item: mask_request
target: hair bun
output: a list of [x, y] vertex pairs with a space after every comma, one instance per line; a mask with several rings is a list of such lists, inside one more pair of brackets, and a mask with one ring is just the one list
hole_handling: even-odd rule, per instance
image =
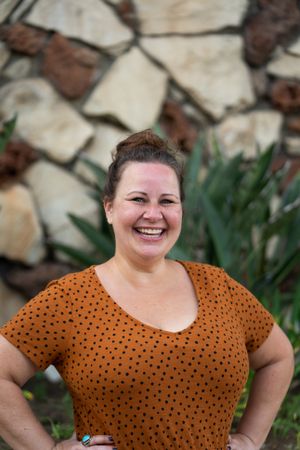
[[116, 148], [116, 154], [122, 153], [140, 147], [151, 147], [152, 149], [156, 149], [160, 151], [168, 151], [169, 147], [167, 143], [163, 139], [158, 136], [150, 129], [146, 129], [146, 130], [132, 134], [127, 138], [119, 143]]

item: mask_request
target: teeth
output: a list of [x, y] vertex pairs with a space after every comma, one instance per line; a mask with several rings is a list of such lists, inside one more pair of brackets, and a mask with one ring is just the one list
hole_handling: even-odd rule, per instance
[[143, 234], [154, 235], [159, 235], [161, 234], [163, 230], [161, 229], [156, 229], [142, 228], [138, 228], [138, 231]]

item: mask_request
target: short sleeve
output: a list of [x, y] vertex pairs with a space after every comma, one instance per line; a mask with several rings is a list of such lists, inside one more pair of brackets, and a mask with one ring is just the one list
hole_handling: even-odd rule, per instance
[[272, 316], [249, 290], [226, 274], [227, 283], [229, 288], [232, 304], [236, 315], [241, 325], [245, 338], [246, 347], [248, 352], [252, 352], [258, 349], [266, 339], [273, 328], [274, 320]]
[[0, 329], [0, 333], [11, 343], [25, 354], [41, 371], [51, 364], [54, 364], [62, 358], [66, 350], [69, 331], [72, 320], [72, 311], [67, 297], [57, 281], [53, 281], [47, 287], [31, 300], [9, 321]]

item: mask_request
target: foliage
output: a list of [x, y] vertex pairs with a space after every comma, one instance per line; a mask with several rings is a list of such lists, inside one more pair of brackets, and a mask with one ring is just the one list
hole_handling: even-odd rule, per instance
[[0, 155], [4, 152], [7, 144], [14, 130], [16, 123], [17, 118], [16, 114], [13, 118], [4, 122], [0, 131]]
[[292, 431], [296, 432], [296, 435], [300, 435], [300, 394], [295, 394], [293, 395], [288, 395], [284, 401], [281, 407], [280, 414], [275, 421], [273, 425], [273, 432], [278, 435], [282, 436], [286, 436], [288, 434]]
[[187, 164], [186, 185], [187, 198], [185, 204], [186, 215], [181, 236], [177, 245], [181, 253], [183, 249], [191, 259], [196, 259], [200, 242], [204, 251], [203, 260], [222, 267], [236, 279], [244, 284], [258, 296], [264, 300], [268, 299], [292, 271], [300, 260], [299, 246], [300, 242], [299, 228], [300, 222], [300, 176], [295, 177], [280, 201], [277, 211], [273, 213], [271, 209], [272, 199], [276, 196], [280, 197], [280, 187], [285, 174], [285, 168], [273, 173], [271, 168], [276, 146], [271, 146], [250, 164], [246, 164], [241, 154], [229, 159], [224, 158], [218, 150], [211, 160], [205, 177], [201, 180], [194, 166], [199, 167], [203, 146], [199, 142]]
[[54, 422], [50, 417], [48, 417], [44, 420], [48, 420], [50, 424], [51, 428], [51, 436], [56, 440], [63, 440], [68, 439], [72, 436], [74, 429], [74, 427], [72, 423], [68, 424], [63, 424], [58, 422]]

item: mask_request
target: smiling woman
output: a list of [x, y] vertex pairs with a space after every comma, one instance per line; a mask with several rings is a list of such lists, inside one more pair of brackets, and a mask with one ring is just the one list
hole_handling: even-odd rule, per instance
[[[288, 340], [269, 314], [252, 294], [226, 274], [222, 269], [204, 264], [172, 260], [166, 257], [180, 235], [182, 216], [183, 186], [183, 168], [175, 153], [164, 140], [147, 130], [133, 135], [118, 145], [109, 169], [104, 198], [104, 209], [115, 236], [115, 254], [110, 260], [54, 281], [31, 301], [0, 331], [0, 428], [4, 439], [16, 450], [79, 450], [84, 446], [96, 449], [171, 450], [258, 450], [262, 446], [291, 379], [293, 367], [293, 352]], [[50, 364], [54, 364], [65, 381], [73, 398], [75, 427], [75, 435], [69, 440], [55, 443], [34, 418], [19, 388], [39, 369], [44, 369]], [[249, 364], [255, 371], [249, 402], [236, 433], [229, 433], [235, 408], [248, 376]]]
[[148, 163], [132, 162], [125, 167], [115, 193], [113, 200], [104, 199], [104, 206], [108, 222], [113, 225], [116, 245], [116, 253], [115, 258], [125, 258], [139, 265], [143, 260], [151, 258], [153, 264], [165, 257], [177, 240], [181, 230], [182, 210], [178, 180], [173, 169], [161, 163]]

